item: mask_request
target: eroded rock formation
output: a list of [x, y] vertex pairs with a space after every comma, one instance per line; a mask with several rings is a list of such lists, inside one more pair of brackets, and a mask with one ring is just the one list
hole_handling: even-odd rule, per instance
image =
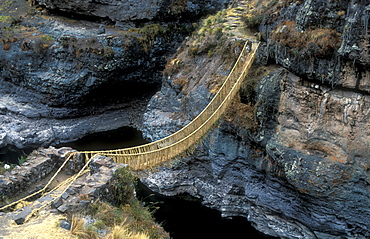
[[205, 13], [210, 13], [225, 7], [229, 1], [227, 0], [208, 0], [194, 1], [172, 0], [149, 0], [139, 1], [101, 0], [91, 1], [87, 0], [71, 1], [39, 0], [35, 1], [49, 9], [61, 11], [69, 13], [76, 14], [106, 19], [120, 23], [146, 21], [178, 17], [196, 17]]
[[[163, 168], [141, 179], [153, 191], [170, 196], [187, 193], [202, 200], [205, 205], [220, 210], [225, 217], [245, 216], [261, 231], [267, 234], [284, 238], [370, 238], [370, 189], [369, 56], [369, 6], [366, 0], [352, 1], [307, 0], [302, 1], [259, 1], [267, 12], [259, 24], [259, 37], [263, 41], [254, 67], [247, 79], [240, 94], [218, 125], [195, 150], [194, 154], [171, 168]], [[170, 35], [174, 41], [157, 34], [164, 30], [153, 21], [183, 16], [190, 12], [195, 15], [202, 6], [223, 6], [226, 1], [152, 1], [148, 9], [135, 13], [146, 0], [123, 13], [117, 10], [129, 7], [130, 0], [115, 9], [101, 1], [65, 1], [59, 2], [40, 0], [40, 3], [51, 9], [114, 21], [120, 29], [82, 21], [77, 24], [48, 18], [35, 17], [24, 21], [30, 26], [29, 38], [7, 37], [2, 41], [1, 82], [0, 114], [1, 119], [0, 146], [15, 145], [21, 148], [27, 145], [40, 145], [77, 138], [93, 132], [117, 128], [123, 125], [142, 125], [146, 137], [153, 140], [163, 137], [181, 128], [201, 111], [217, 91], [224, 77], [228, 75], [246, 37], [233, 29], [240, 27], [239, 23], [230, 22], [223, 13], [205, 21], [205, 27], [186, 40], [166, 66], [163, 77], [156, 69], [163, 67], [165, 51], [173, 48], [183, 37]], [[145, 88], [162, 84], [161, 90], [151, 98], [142, 121], [147, 101], [141, 99], [139, 107], [131, 98], [109, 98], [112, 88], [130, 93], [139, 87], [138, 82]], [[132, 35], [122, 30], [142, 22], [152, 21], [145, 31], [135, 30]], [[238, 1], [241, 5], [235, 11], [254, 10], [244, 1]], [[238, 14], [232, 13], [230, 18], [238, 20]], [[137, 99], [149, 92], [142, 92]]]
[[[367, 55], [368, 7], [364, 1], [349, 2], [339, 1], [304, 1], [300, 3], [294, 1], [274, 9], [274, 13], [264, 18], [260, 27], [262, 38], [266, 41], [255, 63], [266, 64], [273, 69], [269, 75], [261, 79], [251, 94], [248, 77], [241, 95], [242, 102], [236, 101], [232, 109], [190, 158], [170, 169], [166, 169], [142, 179], [151, 189], [166, 195], [190, 194], [201, 199], [205, 205], [220, 210], [224, 216], [245, 216], [260, 230], [268, 234], [284, 238], [366, 238], [370, 236], [369, 192], [370, 188], [369, 173], [370, 159], [369, 84], [369, 64]], [[172, 106], [186, 105], [185, 94], [175, 94], [177, 73], [167, 77], [160, 92], [151, 100], [149, 109], [159, 109], [156, 114], [173, 123], [172, 131], [179, 122], [168, 117], [177, 110], [191, 118], [192, 114], [184, 108]], [[207, 62], [207, 55], [197, 57], [197, 62]], [[201, 89], [207, 80], [194, 83]], [[159, 132], [147, 130], [154, 139]], [[154, 121], [149, 118], [145, 124], [151, 125]], [[210, 99], [201, 98], [199, 105]], [[147, 111], [146, 116], [153, 115], [153, 111]], [[257, 64], [255, 70], [261, 72]], [[272, 63], [279, 65], [272, 68]]]
[[[221, 8], [225, 5], [225, 1], [205, 1], [195, 3], [163, 1], [143, 1], [139, 2], [127, 1], [100, 2], [82, 1], [39, 1], [46, 9], [41, 8], [32, 15], [19, 16], [5, 27], [0, 36], [0, 111], [1, 123], [0, 130], [0, 151], [6, 152], [15, 149], [36, 148], [75, 140], [91, 133], [117, 129], [123, 126], [130, 126], [141, 129], [142, 117], [149, 99], [160, 86], [165, 59], [193, 28], [191, 21], [196, 20], [187, 18], [182, 21], [171, 19], [160, 22], [152, 20], [158, 14], [157, 10], [166, 11], [183, 9], [183, 4], [193, 9], [198, 17]], [[80, 16], [75, 19], [41, 14], [55, 8]], [[103, 19], [108, 15], [112, 21], [121, 20], [132, 24], [124, 30]], [[100, 17], [95, 21], [81, 20], [82, 15]], [[121, 11], [129, 7], [131, 11]], [[19, 6], [27, 3], [22, 1]], [[210, 5], [210, 8], [200, 7]], [[123, 16], [125, 13], [132, 17]], [[92, 12], [91, 9], [100, 9]]]

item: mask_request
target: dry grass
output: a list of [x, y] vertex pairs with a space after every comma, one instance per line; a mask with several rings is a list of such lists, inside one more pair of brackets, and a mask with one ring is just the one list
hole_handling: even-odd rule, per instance
[[322, 58], [329, 56], [340, 47], [342, 40], [340, 33], [333, 29], [320, 28], [314, 29], [309, 29], [303, 32], [299, 32], [295, 27], [295, 21], [282, 21], [276, 29], [272, 32], [271, 39], [283, 46], [290, 48], [290, 53], [297, 55], [303, 55], [307, 54]]
[[70, 233], [75, 236], [82, 239], [98, 239], [98, 233], [90, 228], [86, 227], [84, 220], [79, 216], [73, 215], [72, 214], [71, 222], [71, 226]]
[[81, 218], [77, 216], [73, 215], [71, 219], [71, 228], [70, 230], [71, 234], [77, 236], [78, 238], [89, 239], [97, 239], [98, 237], [96, 232], [88, 230], [84, 224], [84, 220]]
[[180, 76], [181, 77], [174, 77], [173, 83], [177, 85], [179, 85], [183, 87], [186, 87], [189, 81], [189, 79], [188, 78], [184, 78]]
[[126, 223], [126, 220], [119, 225], [115, 225], [112, 230], [111, 234], [107, 236], [107, 239], [149, 239], [150, 237], [146, 234], [142, 232], [131, 232], [128, 227]]
[[11, 44], [8, 42], [4, 43], [3, 44], [3, 50], [7, 51], [11, 49]]
[[8, 234], [4, 238], [14, 239], [23, 238], [51, 239], [68, 239], [77, 238], [77, 236], [72, 235], [69, 231], [62, 228], [59, 225], [60, 220], [65, 219], [64, 215], [60, 215], [52, 213], [42, 214], [38, 215], [28, 222], [20, 225], [12, 224], [6, 226], [3, 224], [4, 228]]
[[255, 117], [255, 109], [254, 105], [250, 103], [246, 104], [240, 103], [240, 99], [237, 97], [231, 104], [229, 108], [227, 110], [224, 115], [224, 119], [228, 122], [230, 122], [236, 125], [242, 130], [246, 132], [251, 131], [256, 131], [258, 128], [258, 124]]
[[[71, 219], [71, 226], [70, 233], [75, 236], [81, 239], [96, 239], [100, 238], [113, 239], [150, 239], [149, 235], [143, 232], [138, 232], [132, 229], [130, 223], [128, 223], [126, 218], [118, 224], [114, 224], [111, 228], [106, 228], [111, 232], [104, 236], [103, 235], [99, 236], [95, 229], [92, 227], [88, 227], [84, 224], [84, 220], [79, 216], [73, 215]], [[105, 208], [104, 212], [108, 212], [105, 210], [108, 208]]]

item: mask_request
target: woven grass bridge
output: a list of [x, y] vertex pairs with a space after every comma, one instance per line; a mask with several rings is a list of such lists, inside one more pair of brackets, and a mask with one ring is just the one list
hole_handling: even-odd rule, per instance
[[[35, 207], [25, 220], [26, 221], [33, 215], [50, 204], [58, 198], [82, 175], [88, 172], [88, 165], [95, 155], [101, 155], [113, 158], [114, 162], [128, 164], [133, 170], [144, 170], [169, 161], [185, 152], [205, 135], [222, 115], [232, 100], [239, 90], [241, 84], [245, 78], [253, 62], [259, 43], [251, 42], [246, 42], [233, 68], [221, 87], [210, 102], [202, 112], [187, 125], [173, 134], [157, 141], [140, 146], [122, 149], [98, 151], [83, 151], [71, 153], [45, 186], [38, 191], [21, 199], [0, 208], [1, 211], [24, 201], [39, 194], [48, 195], [54, 199], [45, 202]], [[61, 183], [56, 187], [49, 191], [48, 188], [70, 159], [71, 161], [77, 153], [85, 156], [85, 163], [81, 170], [76, 174]]]
[[155, 166], [168, 161], [181, 154], [187, 150], [209, 131], [209, 130], [221, 116], [229, 105], [233, 98], [239, 90], [241, 84], [245, 78], [252, 63], [258, 47], [259, 43], [255, 43], [247, 41], [244, 46], [234, 66], [221, 87], [210, 102], [201, 113], [188, 124], [177, 132], [157, 141], [136, 147], [112, 150], [96, 151], [91, 151], [77, 152], [84, 154], [87, 161], [97, 154], [113, 158], [114, 162], [127, 164], [132, 168], [136, 170], [141, 170]]

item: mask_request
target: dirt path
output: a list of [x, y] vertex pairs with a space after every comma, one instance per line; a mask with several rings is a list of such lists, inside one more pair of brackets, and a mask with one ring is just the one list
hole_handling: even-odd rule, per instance
[[11, 220], [2, 219], [0, 230], [0, 238], [9, 239], [18, 239], [22, 238], [27, 239], [61, 239], [78, 238], [70, 234], [69, 230], [64, 229], [59, 226], [60, 220], [65, 219], [64, 215], [51, 213], [49, 210], [42, 210], [38, 215], [28, 222], [24, 224], [20, 225], [16, 225], [16, 223]]

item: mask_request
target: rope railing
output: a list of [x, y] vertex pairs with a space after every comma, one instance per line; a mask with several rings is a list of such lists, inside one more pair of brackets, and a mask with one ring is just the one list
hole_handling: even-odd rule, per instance
[[95, 151], [89, 151], [79, 152], [86, 154], [90, 158], [96, 154], [112, 157], [118, 163], [128, 164], [134, 169], [143, 169], [154, 166], [167, 161], [181, 154], [187, 150], [208, 132], [208, 131], [221, 116], [239, 89], [241, 84], [245, 77], [252, 63], [258, 47], [259, 43], [252, 43], [246, 42], [235, 64], [230, 73], [218, 91], [203, 111], [188, 124], [178, 131], [162, 139], [144, 145], [128, 148], [111, 150]]

